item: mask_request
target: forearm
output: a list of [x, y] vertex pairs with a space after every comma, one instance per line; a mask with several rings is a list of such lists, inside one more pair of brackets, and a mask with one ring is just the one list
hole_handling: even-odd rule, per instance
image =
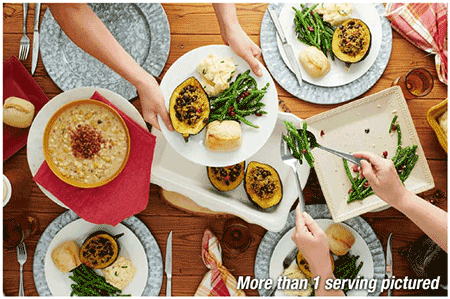
[[407, 191], [397, 209], [406, 215], [410, 219], [426, 234], [444, 250], [447, 252], [447, 212], [437, 207], [426, 201], [409, 191]]
[[109, 67], [136, 87], [144, 80], [151, 80], [153, 77], [148, 74], [123, 48], [117, 41], [107, 28], [87, 4], [49, 4], [53, 16], [67, 36], [79, 47]]
[[214, 10], [219, 23], [220, 28], [222, 36], [226, 38], [227, 31], [231, 30], [233, 27], [240, 26], [237, 15], [236, 10], [235, 4], [233, 3], [213, 3]]

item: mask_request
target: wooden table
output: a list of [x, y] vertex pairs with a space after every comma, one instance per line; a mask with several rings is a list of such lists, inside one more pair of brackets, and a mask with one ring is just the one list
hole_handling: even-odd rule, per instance
[[[150, 189], [148, 207], [137, 216], [147, 225], [159, 244], [164, 258], [168, 233], [173, 230], [173, 296], [192, 296], [207, 270], [201, 259], [201, 240], [205, 229], [209, 227], [221, 239], [225, 217], [203, 217], [187, 213], [173, 207], [160, 198], [158, 186], [152, 185]], [[388, 88], [396, 77], [415, 67], [425, 67], [433, 74], [435, 85], [433, 90], [427, 97], [408, 101], [408, 105], [435, 182], [436, 188], [420, 196], [428, 198], [437, 190], [442, 190], [446, 195], [435, 204], [447, 210], [447, 157], [426, 119], [426, 111], [447, 97], [447, 87], [438, 80], [434, 66], [434, 58], [410, 44], [397, 33], [393, 31], [393, 47], [390, 61], [382, 77], [363, 97]], [[163, 75], [178, 57], [198, 47], [211, 44], [223, 44], [212, 5], [208, 4], [186, 4], [164, 4], [171, 30], [171, 44], [170, 53]], [[66, 210], [47, 198], [32, 180], [26, 157], [25, 147], [4, 163], [4, 174], [13, 177], [14, 185], [24, 189], [20, 192], [15, 192], [10, 202], [4, 209], [5, 215], [12, 215], [31, 211], [39, 220], [42, 232], [50, 222]], [[423, 234], [419, 228], [403, 215], [391, 208], [377, 213], [367, 213], [362, 216], [373, 228], [384, 248], [390, 231], [394, 233], [393, 244], [394, 276], [399, 277], [414, 276], [407, 264], [398, 253], [398, 249], [406, 246]], [[4, 61], [13, 55], [18, 55], [19, 41], [22, 35], [22, 5], [8, 3], [4, 6], [3, 57]], [[260, 242], [265, 233], [264, 229], [256, 225], [250, 225], [254, 240], [248, 250], [235, 259], [224, 259], [224, 265], [236, 276], [253, 274], [255, 256]], [[239, 19], [243, 28], [254, 41], [259, 44], [260, 26], [267, 4], [237, 4]], [[278, 95], [293, 113], [304, 119], [339, 106], [311, 104], [293, 97], [277, 84]], [[19, 283], [19, 267], [16, 256], [16, 251], [4, 249], [3, 282], [5, 294], [17, 296]], [[30, 237], [27, 241], [28, 260], [24, 267], [25, 295], [37, 295], [32, 272], [33, 256], [40, 234]], [[62, 92], [48, 76], [40, 58], [34, 78], [50, 99]], [[307, 204], [325, 203], [316, 175], [313, 171], [304, 192]], [[27, 22], [28, 34], [32, 40], [34, 5], [30, 5]], [[394, 291], [394, 295], [423, 295], [428, 294], [420, 291], [400, 291]], [[24, 64], [27, 69], [31, 69], [31, 53]], [[131, 101], [140, 111], [140, 104], [138, 98]], [[257, 295], [256, 291], [248, 290], [247, 295]], [[160, 295], [165, 295], [165, 279]], [[42, 16], [47, 7], [43, 5]]]

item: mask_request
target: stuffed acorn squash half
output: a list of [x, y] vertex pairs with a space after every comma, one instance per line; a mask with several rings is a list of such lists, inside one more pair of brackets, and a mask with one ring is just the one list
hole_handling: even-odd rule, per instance
[[367, 25], [361, 19], [349, 19], [337, 28], [334, 33], [332, 39], [332, 50], [336, 57], [347, 64], [347, 65], [361, 61], [367, 57], [371, 46], [371, 32]]
[[212, 185], [219, 191], [230, 191], [238, 187], [244, 178], [245, 166], [245, 161], [240, 163], [233, 165], [225, 167], [207, 167], [207, 171], [208, 177]]
[[105, 268], [109, 266], [115, 262], [119, 255], [120, 250], [120, 246], [117, 239], [120, 238], [124, 233], [114, 236], [104, 231], [97, 231], [89, 236], [82, 245], [80, 251], [80, 259], [83, 264], [91, 268], [96, 269], [101, 269]]
[[169, 113], [172, 124], [176, 132], [181, 133], [186, 143], [190, 135], [197, 135], [206, 125], [208, 123], [210, 111], [210, 107], [208, 98], [200, 82], [194, 77], [190, 77], [176, 87], [171, 96], [169, 106]]
[[276, 206], [281, 201], [283, 194], [283, 190], [282, 183], [277, 171], [272, 166], [253, 161], [248, 164], [245, 176], [245, 190], [250, 201], [257, 206], [263, 209], [267, 209]]

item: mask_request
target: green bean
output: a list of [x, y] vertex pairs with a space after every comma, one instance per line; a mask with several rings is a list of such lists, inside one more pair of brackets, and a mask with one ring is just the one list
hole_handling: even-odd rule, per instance
[[389, 128], [389, 133], [391, 133], [395, 124], [396, 121], [398, 117], [398, 115], [395, 115], [392, 120]]
[[354, 181], [352, 174], [351, 176], [350, 168], [349, 168], [347, 160], [343, 159], [344, 167], [347, 175], [352, 185], [353, 191], [355, 191], [358, 199], [362, 199], [361, 192], [361, 191], [355, 183], [355, 179]]
[[241, 121], [247, 125], [254, 128], [258, 128], [260, 127], [252, 123], [243, 117], [237, 114], [236, 113], [235, 118]]

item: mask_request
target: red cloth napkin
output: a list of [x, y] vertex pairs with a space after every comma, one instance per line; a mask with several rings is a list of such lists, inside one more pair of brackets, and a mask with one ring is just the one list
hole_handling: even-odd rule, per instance
[[83, 219], [96, 224], [107, 224], [115, 226], [125, 219], [142, 211], [147, 206], [149, 193], [150, 183], [151, 169], [156, 140], [156, 137], [144, 129], [128, 116], [112, 104], [96, 91], [91, 98], [106, 103], [115, 109], [123, 118], [128, 128], [130, 136], [130, 153], [129, 158], [125, 167], [122, 171], [114, 180], [103, 186], [91, 189], [79, 188], [69, 185], [58, 178], [51, 170], [46, 162], [42, 164], [34, 178], [34, 180], [51, 193]]
[[437, 73], [440, 81], [447, 84], [448, 76], [448, 55], [446, 39], [447, 39], [447, 3], [389, 3], [386, 7], [387, 17], [391, 22], [392, 27], [407, 40], [419, 48], [431, 54], [435, 54], [435, 60]]
[[245, 296], [245, 293], [241, 290], [237, 289], [237, 283], [236, 278], [222, 265], [222, 253], [220, 244], [216, 236], [208, 229], [206, 229], [202, 240], [202, 258], [206, 266], [210, 271], [205, 275], [194, 296], [218, 296], [222, 297], [227, 296]]

